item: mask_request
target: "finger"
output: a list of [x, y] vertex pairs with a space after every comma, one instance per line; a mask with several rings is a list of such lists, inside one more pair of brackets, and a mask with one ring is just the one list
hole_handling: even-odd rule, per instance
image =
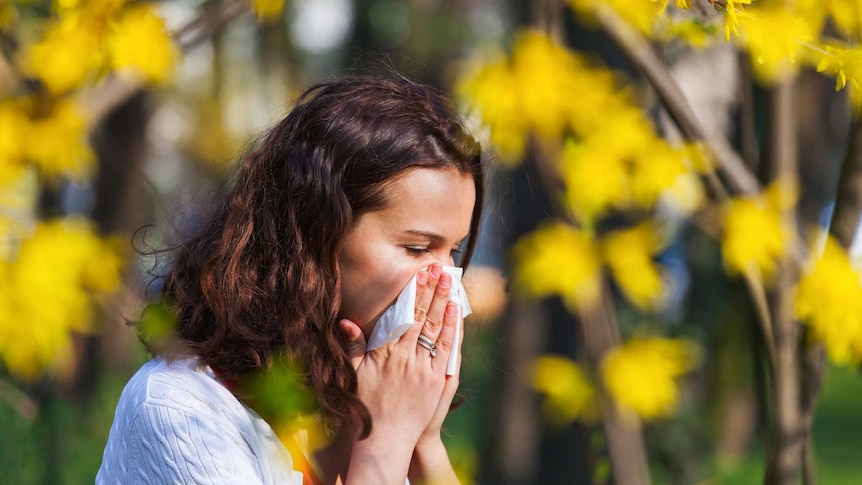
[[339, 326], [342, 331], [342, 337], [345, 350], [354, 368], [356, 370], [364, 358], [366, 351], [366, 343], [364, 335], [360, 327], [355, 323], [346, 319], [339, 321]]
[[436, 342], [437, 356], [432, 359], [432, 366], [436, 369], [446, 370], [449, 356], [453, 349], [454, 338], [458, 320], [458, 308], [457, 304], [451, 302], [447, 302], [443, 318], [442, 329]]
[[[436, 263], [431, 265], [425, 273], [427, 274], [427, 282], [420, 288], [419, 279], [419, 275], [417, 275], [417, 295], [414, 319], [415, 323], [424, 324], [425, 319], [433, 298], [438, 281], [442, 273], [442, 267]], [[423, 289], [422, 293], [418, 295], [419, 289]]]
[[436, 342], [441, 331], [446, 307], [449, 301], [449, 297], [452, 280], [451, 275], [444, 273], [440, 275], [435, 291], [425, 319], [424, 325], [421, 332], [428, 337], [432, 342]]

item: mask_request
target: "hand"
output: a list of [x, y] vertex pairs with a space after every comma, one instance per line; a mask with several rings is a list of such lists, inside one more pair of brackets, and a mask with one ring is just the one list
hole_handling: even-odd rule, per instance
[[423, 323], [423, 335], [436, 342], [437, 347], [444, 346], [451, 346], [451, 341], [439, 341], [442, 328], [440, 314], [440, 310], [451, 311], [455, 314], [448, 318], [455, 318], [459, 335], [457, 348], [449, 350], [458, 354], [458, 369], [455, 376], [447, 376], [443, 392], [432, 419], [420, 438], [420, 443], [425, 440], [439, 441], [442, 426], [458, 388], [459, 384], [459, 379], [461, 344], [463, 340], [463, 320], [459, 321], [457, 316], [458, 310], [456, 306], [450, 303], [448, 299], [452, 281], [451, 276], [443, 272], [441, 267], [435, 264], [417, 275], [417, 298], [415, 319], [417, 324]]

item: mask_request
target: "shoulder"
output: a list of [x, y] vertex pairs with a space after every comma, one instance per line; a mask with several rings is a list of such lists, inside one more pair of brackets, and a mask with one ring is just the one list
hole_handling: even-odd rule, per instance
[[[178, 360], [169, 364], [161, 359], [154, 359], [146, 364], [132, 377], [121, 395], [97, 479], [97, 483], [113, 483], [115, 478], [123, 477], [132, 482], [143, 480], [149, 483], [176, 483], [190, 481], [198, 483], [230, 483], [234, 479], [245, 477], [253, 482], [270, 483], [273, 476], [290, 477], [297, 474], [291, 470], [291, 459], [265, 422], [241, 403], [216, 379], [211, 370], [201, 366], [193, 359]], [[283, 482], [295, 483], [292, 479]]]
[[196, 359], [181, 359], [169, 363], [159, 357], [143, 365], [130, 380], [123, 391], [117, 411], [117, 418], [121, 417], [121, 412], [128, 412], [134, 416], [140, 409], [150, 407], [162, 407], [200, 414], [212, 413], [216, 415], [223, 415], [227, 412], [245, 414], [245, 408], [215, 377], [209, 367], [201, 366]]

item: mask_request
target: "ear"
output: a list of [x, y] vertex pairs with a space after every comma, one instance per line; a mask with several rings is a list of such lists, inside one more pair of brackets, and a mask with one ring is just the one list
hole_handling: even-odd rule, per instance
[[339, 326], [342, 331], [343, 340], [346, 351], [354, 369], [358, 368], [364, 357], [366, 352], [366, 341], [363, 333], [360, 327], [355, 323], [347, 319], [343, 319], [339, 322]]

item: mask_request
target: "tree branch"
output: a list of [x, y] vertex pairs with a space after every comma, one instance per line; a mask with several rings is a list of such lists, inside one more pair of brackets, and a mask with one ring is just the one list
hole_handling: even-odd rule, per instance
[[702, 140], [717, 162], [719, 169], [733, 189], [738, 192], [751, 195], [759, 192], [759, 185], [755, 177], [746, 167], [741, 158], [725, 139], [721, 136], [706, 132], [665, 64], [653, 50], [648, 41], [627, 24], [612, 10], [600, 4], [595, 11], [600, 23], [604, 29], [617, 43], [628, 57], [644, 74], [685, 138], [692, 140]]
[[[88, 125], [92, 128], [99, 124], [108, 114], [131, 98], [145, 86], [141, 79], [125, 76], [113, 75], [100, 84], [80, 94], [80, 98], [87, 117]], [[224, 29], [226, 25], [248, 11], [247, 3], [235, 0], [225, 2], [213, 2], [197, 17], [179, 29], [173, 37], [182, 51], [186, 51]]]

